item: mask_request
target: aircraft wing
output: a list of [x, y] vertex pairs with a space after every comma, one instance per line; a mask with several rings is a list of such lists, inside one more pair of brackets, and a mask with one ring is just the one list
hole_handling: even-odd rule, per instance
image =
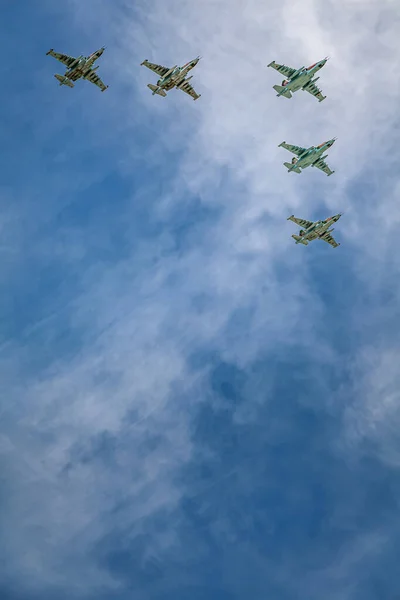
[[313, 166], [316, 167], [321, 170], [329, 176], [334, 173], [325, 162], [325, 161], [320, 159], [313, 163]]
[[305, 229], [307, 229], [313, 225], [313, 222], [306, 220], [294, 217], [294, 215], [292, 215], [286, 220], [290, 220], [295, 223], [301, 227]]
[[320, 101], [324, 100], [327, 97], [323, 95], [320, 89], [313, 83], [310, 82], [304, 86], [303, 89], [304, 90], [308, 92], [312, 95], [314, 96]]
[[102, 92], [106, 90], [108, 87], [103, 82], [93, 69], [90, 69], [89, 74], [84, 78], [86, 79], [100, 88]]
[[191, 96], [194, 100], [197, 100], [201, 95], [197, 94], [194, 89], [188, 82], [184, 82], [182, 86], [181, 84], [178, 89], [179, 89]]
[[278, 64], [273, 61], [267, 66], [273, 68], [285, 76], [291, 78], [296, 71], [296, 69], [289, 67], [285, 65]]
[[340, 246], [340, 244], [336, 242], [332, 235], [328, 233], [326, 233], [326, 234], [320, 237], [320, 239], [328, 243], [333, 247], [335, 248], [339, 246]]
[[302, 147], [297, 146], [288, 144], [285, 143], [287, 142], [282, 142], [279, 146], [284, 148], [293, 153], [299, 156], [301, 154], [306, 151], [306, 149]]
[[160, 77], [164, 77], [166, 74], [170, 69], [161, 65], [149, 62], [146, 58], [141, 64], [141, 65], [145, 66], [160, 76]]
[[51, 48], [46, 54], [51, 56], [55, 58], [66, 66], [69, 67], [77, 59], [68, 55], [55, 52]]

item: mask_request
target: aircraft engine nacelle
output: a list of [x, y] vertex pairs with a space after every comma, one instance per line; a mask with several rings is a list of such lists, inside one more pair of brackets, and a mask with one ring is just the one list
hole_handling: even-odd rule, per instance
[[301, 73], [305, 70], [305, 69], [304, 65], [303, 67], [294, 72], [291, 78], [292, 79]]
[[314, 84], [315, 82], [319, 80], [320, 77], [316, 77], [316, 78], [310, 81], [310, 83]]
[[320, 160], [325, 160], [328, 156], [329, 155], [326, 155], [322, 156]]
[[170, 69], [164, 76], [164, 79], [173, 73], [173, 72], [177, 67], [177, 65], [176, 65]]

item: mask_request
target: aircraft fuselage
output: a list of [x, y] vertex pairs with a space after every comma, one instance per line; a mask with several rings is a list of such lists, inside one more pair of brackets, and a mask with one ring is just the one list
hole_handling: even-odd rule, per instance
[[282, 82], [283, 87], [285, 87], [287, 91], [295, 92], [307, 85], [313, 78], [316, 73], [323, 67], [326, 61], [322, 61], [311, 66], [307, 68], [303, 67], [294, 73], [292, 77], [287, 81]]
[[[297, 159], [294, 159], [292, 166], [290, 170], [293, 170], [299, 168], [304, 168], [308, 167], [313, 164], [320, 159], [321, 155], [325, 152], [331, 147], [335, 140], [331, 140], [325, 143], [324, 143], [317, 147], [312, 146], [306, 150], [306, 151], [299, 155]], [[326, 155], [322, 158], [325, 159]]]
[[328, 229], [340, 218], [341, 214], [329, 218], [324, 221], [318, 221], [312, 224], [308, 229], [304, 230], [300, 230], [299, 235], [302, 238], [295, 243], [301, 243], [301, 241], [308, 240], [311, 236], [316, 234], [320, 237], [330, 233], [334, 230]]
[[195, 59], [181, 67], [177, 66], [173, 67], [165, 76], [157, 81], [157, 85], [161, 88], [169, 88], [169, 89], [182, 83], [189, 71], [195, 67], [199, 59]]
[[89, 57], [80, 56], [75, 60], [65, 74], [68, 79], [77, 79], [81, 77], [85, 77], [88, 73], [93, 67], [94, 62], [102, 55], [104, 50], [103, 48], [91, 54]]

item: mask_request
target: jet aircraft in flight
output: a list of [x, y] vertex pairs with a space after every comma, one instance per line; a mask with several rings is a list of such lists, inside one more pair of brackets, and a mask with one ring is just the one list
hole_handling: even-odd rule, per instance
[[320, 239], [328, 243], [335, 248], [339, 246], [340, 244], [336, 242], [331, 233], [334, 229], [329, 229], [329, 227], [339, 220], [343, 213], [338, 214], [323, 220], [313, 222], [291, 216], [286, 219], [292, 221], [305, 229], [301, 229], [298, 235], [293, 234], [292, 236], [296, 242], [296, 244], [300, 243], [306, 245], [311, 241], [315, 239]]
[[160, 76], [160, 79], [158, 80], [156, 85], [148, 84], [148, 86], [153, 93], [165, 97], [168, 91], [175, 87], [191, 96], [196, 101], [201, 95], [197, 94], [191, 85], [188, 83], [192, 76], [186, 78], [186, 74], [198, 64], [200, 57], [199, 57], [190, 61], [181, 67], [176, 65], [171, 68], [149, 62], [147, 59], [142, 62], [141, 65], [145, 66]]
[[294, 156], [291, 163], [286, 162], [282, 163], [288, 168], [288, 172], [294, 171], [297, 173], [302, 173], [301, 169], [304, 169], [310, 166], [316, 167], [324, 172], [329, 176], [334, 173], [324, 161], [328, 155], [320, 156], [332, 146], [337, 138], [334, 138], [324, 143], [323, 143], [316, 147], [312, 146], [308, 149], [294, 145], [286, 144], [286, 142], [282, 142], [278, 147], [282, 147], [295, 154], [299, 157], [297, 159]]
[[104, 92], [108, 88], [96, 73], [98, 66], [93, 67], [94, 62], [102, 55], [105, 49], [103, 46], [102, 48], [93, 53], [88, 57], [80, 56], [76, 58], [55, 52], [51, 49], [46, 54], [52, 56], [62, 63], [67, 66], [68, 69], [64, 75], [55, 74], [54, 77], [60, 82], [60, 86], [65, 85], [71, 88], [74, 88], [74, 82], [82, 78], [87, 80], [96, 85]]
[[321, 90], [314, 84], [320, 77], [313, 78], [316, 73], [326, 64], [328, 57], [308, 67], [303, 67], [297, 70], [285, 65], [278, 64], [273, 61], [267, 66], [274, 68], [288, 78], [283, 80], [281, 85], [274, 85], [273, 88], [278, 92], [277, 96], [283, 96], [287, 98], [291, 98], [293, 93], [301, 89], [308, 92], [317, 98], [320, 103], [322, 101], [327, 97], [322, 95]]

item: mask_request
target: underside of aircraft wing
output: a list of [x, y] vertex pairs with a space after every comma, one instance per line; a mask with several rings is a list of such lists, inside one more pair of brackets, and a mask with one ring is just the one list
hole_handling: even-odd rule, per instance
[[329, 176], [334, 173], [325, 162], [324, 160], [320, 159], [313, 163], [314, 168], [315, 167], [316, 167], [321, 170]]
[[289, 67], [288, 66], [275, 63], [275, 61], [273, 61], [267, 66], [273, 68], [279, 72], [283, 75], [290, 78], [296, 71], [296, 69]]
[[100, 88], [102, 92], [106, 90], [108, 87], [103, 82], [93, 69], [92, 68], [86, 76], [85, 75], [85, 79], [86, 79]]
[[76, 58], [63, 54], [55, 52], [51, 49], [46, 54], [51, 56], [55, 58], [66, 66], [69, 67], [75, 62]]
[[341, 243], [337, 243], [331, 234], [327, 233], [326, 234], [320, 237], [320, 239], [326, 242], [335, 248], [341, 245], [339, 244]]
[[288, 144], [286, 142], [282, 142], [279, 146], [284, 148], [293, 153], [293, 154], [299, 155], [306, 151], [306, 149], [302, 147], [297, 146]]
[[319, 100], [320, 102], [326, 98], [327, 97], [323, 95], [320, 89], [313, 83], [310, 82], [304, 86], [303, 89], [304, 90], [308, 92]]
[[197, 100], [201, 95], [197, 94], [194, 89], [188, 82], [185, 82], [181, 85], [179, 85], [178, 89], [182, 90], [184, 92], [189, 95], [195, 100]]
[[313, 222], [306, 220], [294, 217], [294, 215], [292, 215], [286, 220], [290, 220], [298, 225], [303, 228], [306, 229], [312, 226], [313, 224]]
[[149, 62], [146, 58], [141, 64], [141, 65], [145, 66], [160, 76], [160, 77], [164, 77], [166, 74], [170, 69], [161, 65]]

